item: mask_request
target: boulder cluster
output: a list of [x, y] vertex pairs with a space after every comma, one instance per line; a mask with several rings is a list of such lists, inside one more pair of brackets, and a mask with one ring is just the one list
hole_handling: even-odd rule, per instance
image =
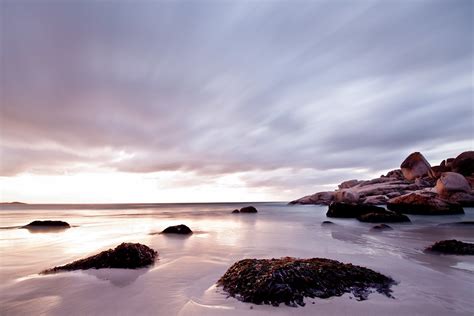
[[292, 306], [305, 306], [304, 297], [316, 298], [328, 298], [334, 296], [340, 296], [346, 293], [351, 293], [359, 300], [365, 300], [371, 292], [376, 291], [389, 297], [391, 292], [390, 286], [396, 283], [391, 278], [370, 269], [350, 264], [346, 264], [333, 260], [322, 258], [301, 259], [289, 257], [278, 259], [244, 259], [233, 264], [219, 280], [217, 285], [222, 287], [229, 295], [242, 301], [257, 304], [270, 304], [276, 306], [282, 303]]
[[342, 182], [335, 191], [318, 192], [291, 202], [291, 204], [319, 204], [328, 205], [334, 202], [338, 203], [368, 205], [387, 205], [388, 210], [410, 214], [421, 214], [434, 215], [463, 213], [463, 206], [474, 206], [474, 151], [466, 151], [454, 158], [445, 159], [438, 165], [432, 167], [421, 153], [415, 152], [409, 155], [402, 163], [399, 169], [393, 170], [375, 179], [369, 180], [350, 180]]

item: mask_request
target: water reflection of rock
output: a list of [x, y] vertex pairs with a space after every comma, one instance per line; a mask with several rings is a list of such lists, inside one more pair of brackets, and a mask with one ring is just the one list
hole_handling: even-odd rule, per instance
[[26, 227], [20, 227], [26, 229], [27, 229], [29, 233], [35, 234], [40, 233], [60, 233], [65, 231], [69, 229], [70, 228], [62, 227], [28, 227], [24, 226]]
[[124, 287], [129, 285], [133, 283], [142, 275], [149, 271], [149, 268], [142, 268], [140, 269], [91, 269], [81, 271], [87, 274], [92, 275], [101, 280], [110, 281], [111, 284], [118, 287]]

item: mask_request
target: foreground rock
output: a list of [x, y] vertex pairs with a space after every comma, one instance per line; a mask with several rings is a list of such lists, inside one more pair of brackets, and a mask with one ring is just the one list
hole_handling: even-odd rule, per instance
[[342, 182], [335, 191], [318, 192], [290, 202], [290, 204], [317, 204], [328, 205], [333, 202], [339, 202], [357, 204], [386, 205], [391, 199], [411, 193], [417, 193], [429, 190], [439, 195], [433, 196], [447, 202], [464, 206], [474, 206], [474, 151], [469, 151], [461, 154], [457, 157], [443, 160], [439, 166], [431, 167], [421, 153], [417, 152], [411, 154], [404, 160], [399, 169], [395, 169], [375, 179], [369, 180], [358, 180], [354, 179]]
[[248, 207], [244, 207], [240, 209], [240, 213], [256, 213], [258, 212], [256, 208], [252, 206], [246, 206]]
[[431, 215], [463, 214], [464, 212], [463, 208], [458, 204], [452, 203], [442, 199], [435, 193], [426, 191], [420, 192], [411, 193], [398, 197], [389, 200], [386, 207], [390, 210], [408, 214]]
[[56, 267], [42, 272], [44, 274], [53, 273], [62, 271], [83, 270], [92, 269], [111, 268], [134, 269], [148, 266], [154, 263], [155, 259], [158, 255], [156, 251], [144, 245], [137, 243], [122, 243], [114, 249], [110, 249], [93, 256], [84, 259], [78, 260], [66, 265]]
[[445, 254], [468, 255], [474, 255], [474, 244], [470, 243], [467, 243], [455, 240], [443, 240], [436, 243], [426, 249], [428, 251], [437, 252]]
[[245, 259], [237, 262], [229, 268], [217, 283], [231, 296], [245, 302], [260, 304], [271, 304], [277, 307], [281, 302], [291, 306], [305, 306], [304, 297], [316, 298], [328, 298], [334, 296], [340, 296], [346, 293], [351, 293], [359, 300], [365, 300], [374, 290], [389, 297], [391, 292], [390, 286], [396, 283], [391, 278], [366, 268], [350, 264], [346, 264], [333, 260], [321, 258], [301, 259], [287, 257], [279, 259]]
[[385, 224], [378, 224], [380, 225], [376, 225], [371, 228], [371, 230], [376, 230], [374, 231], [381, 230], [392, 230], [394, 229], [390, 226]]
[[187, 226], [183, 224], [179, 224], [181, 225], [172, 226], [168, 227], [164, 230], [161, 232], [164, 234], [180, 234], [184, 235], [191, 234], [193, 233], [191, 229]]
[[46, 220], [42, 221], [40, 220], [36, 220], [22, 227], [23, 228], [70, 228], [70, 226], [67, 222], [56, 220]]

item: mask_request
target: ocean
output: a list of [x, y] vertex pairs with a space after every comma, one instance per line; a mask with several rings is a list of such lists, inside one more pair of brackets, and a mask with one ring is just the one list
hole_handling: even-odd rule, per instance
[[[330, 219], [325, 216], [327, 207], [310, 205], [290, 205], [280, 202], [268, 203], [129, 204], [23, 205], [3, 205], [0, 210], [0, 315], [264, 315], [474, 315], [474, 256], [431, 255], [423, 250], [437, 240], [450, 239], [474, 242], [474, 227], [470, 225], [443, 225], [449, 223], [474, 220], [474, 208], [465, 208], [466, 214], [447, 216], [409, 216], [413, 223], [389, 224], [394, 230], [375, 231], [370, 228], [375, 224], [358, 222], [354, 219]], [[258, 305], [241, 302], [226, 295], [215, 283], [235, 261], [246, 258], [278, 258], [286, 256], [305, 258], [323, 257], [364, 266], [392, 277], [399, 283], [392, 287], [394, 299], [373, 292], [366, 301], [356, 301], [350, 294], [326, 299], [307, 299], [304, 307]], [[123, 242], [140, 242], [158, 251], [159, 258], [152, 267], [136, 270], [108, 269], [67, 272], [40, 276], [41, 270], [68, 263], [116, 246]], [[73, 226], [66, 230], [41, 233], [18, 228], [32, 221], [45, 219], [66, 221]], [[187, 224], [195, 233], [189, 236], [173, 236], [157, 234], [167, 227], [175, 224]], [[231, 214], [232, 210], [248, 205], [254, 206], [260, 211], [256, 214]], [[335, 225], [321, 226], [323, 220], [331, 220]]]

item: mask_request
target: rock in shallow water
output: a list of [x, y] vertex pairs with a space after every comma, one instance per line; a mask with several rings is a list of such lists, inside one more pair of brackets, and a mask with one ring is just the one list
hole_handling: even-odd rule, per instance
[[386, 210], [382, 207], [375, 206], [371, 205], [353, 204], [337, 202], [332, 202], [329, 206], [326, 216], [330, 217], [341, 218], [355, 218], [363, 214], [374, 212], [386, 212]]
[[258, 212], [256, 208], [252, 206], [246, 206], [248, 207], [244, 207], [240, 209], [240, 213], [256, 213]]
[[184, 235], [191, 234], [193, 233], [191, 229], [187, 226], [183, 224], [179, 224], [181, 225], [172, 226], [168, 227], [164, 230], [161, 232], [164, 234], [182, 234]]
[[52, 227], [57, 228], [70, 228], [70, 226], [67, 222], [56, 220], [46, 220], [42, 221], [40, 220], [36, 220], [26, 225], [21, 228], [43, 228], [41, 227], [48, 228]]
[[53, 273], [62, 271], [83, 270], [92, 269], [111, 268], [134, 269], [148, 266], [154, 263], [155, 259], [158, 255], [156, 251], [144, 245], [137, 243], [122, 243], [114, 249], [110, 249], [93, 256], [83, 259], [78, 260], [68, 264], [43, 271], [42, 273], [45, 274]]
[[427, 251], [443, 253], [444, 254], [467, 255], [474, 255], [474, 243], [467, 243], [456, 240], [444, 240], [435, 243], [426, 249]]
[[245, 259], [237, 262], [229, 268], [225, 274], [218, 280], [217, 285], [222, 287], [231, 296], [245, 302], [260, 304], [271, 304], [277, 307], [281, 302], [291, 306], [304, 306], [304, 297], [311, 297], [328, 298], [334, 296], [340, 296], [346, 293], [352, 293], [358, 300], [365, 300], [371, 292], [376, 291], [391, 298], [390, 286], [396, 283], [393, 279], [369, 269], [328, 259], [320, 258], [302, 259], [286, 257], [279, 259]]
[[385, 212], [374, 212], [363, 214], [357, 217], [357, 221], [358, 220], [362, 222], [378, 223], [389, 222], [393, 223], [398, 222], [410, 222], [410, 219], [405, 215], [399, 213], [387, 211], [383, 211]]

